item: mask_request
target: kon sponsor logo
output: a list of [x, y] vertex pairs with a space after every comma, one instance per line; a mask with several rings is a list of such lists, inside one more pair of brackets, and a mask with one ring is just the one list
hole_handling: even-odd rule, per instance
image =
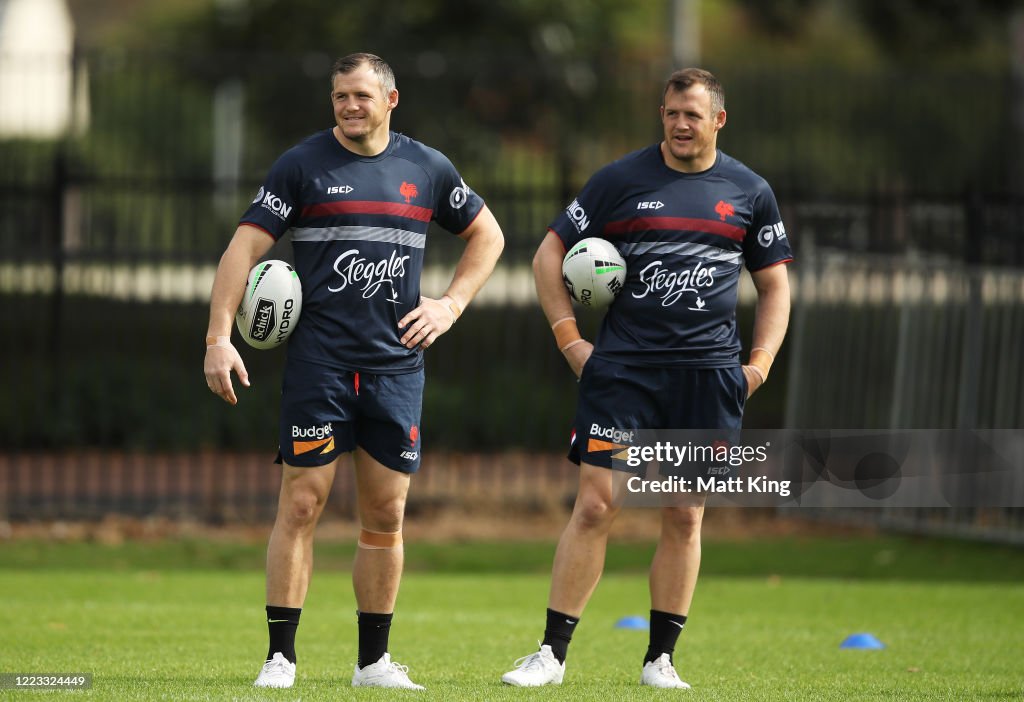
[[645, 288], [640, 292], [632, 293], [635, 298], [642, 299], [649, 295], [662, 297], [662, 305], [667, 307], [674, 304], [687, 292], [698, 294], [698, 308], [703, 309], [704, 303], [699, 296], [701, 289], [711, 288], [715, 282], [715, 266], [708, 267], [699, 261], [691, 268], [678, 271], [669, 270], [663, 267], [663, 262], [659, 260], [646, 265], [639, 273], [639, 279]]
[[292, 439], [304, 439], [321, 440], [332, 435], [332, 426], [330, 422], [320, 426], [314, 426], [306, 427], [292, 426]]
[[259, 201], [262, 207], [272, 212], [282, 220], [287, 220], [292, 211], [293, 206], [286, 203], [279, 197], [272, 192], [263, 188], [261, 188], [256, 201]]
[[397, 302], [397, 293], [394, 287], [395, 280], [404, 278], [406, 273], [406, 263], [412, 257], [408, 255], [399, 256], [397, 252], [392, 252], [389, 258], [374, 261], [361, 257], [359, 249], [349, 249], [336, 258], [333, 268], [342, 281], [336, 286], [327, 288], [331, 292], [341, 292], [351, 285], [360, 289], [364, 299], [372, 298], [383, 286], [387, 285], [390, 301]]
[[577, 231], [581, 233], [586, 230], [590, 223], [589, 217], [584, 209], [576, 199], [566, 208], [566, 213], [575, 226]]
[[594, 422], [590, 429], [589, 435], [592, 437], [599, 437], [604, 438], [616, 443], [633, 442], [634, 431], [626, 431], [616, 428], [605, 428]]

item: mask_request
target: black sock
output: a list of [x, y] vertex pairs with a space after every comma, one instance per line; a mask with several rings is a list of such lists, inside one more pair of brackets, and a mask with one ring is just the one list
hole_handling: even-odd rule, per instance
[[277, 651], [283, 654], [290, 663], [296, 663], [296, 655], [294, 645], [296, 632], [301, 612], [301, 608], [278, 607], [267, 605], [266, 609], [269, 635], [269, 647], [267, 657], [268, 662]]
[[556, 611], [547, 608], [546, 625], [542, 645], [549, 645], [555, 657], [560, 663], [564, 663], [567, 653], [567, 649], [579, 619]]
[[389, 614], [357, 612], [358, 622], [358, 664], [360, 668], [376, 663], [387, 650], [391, 623], [393, 618], [393, 612]]
[[677, 640], [687, 620], [687, 616], [660, 611], [651, 609], [650, 614], [650, 623], [649, 646], [643, 664], [654, 661], [664, 653], [668, 653], [671, 660]]

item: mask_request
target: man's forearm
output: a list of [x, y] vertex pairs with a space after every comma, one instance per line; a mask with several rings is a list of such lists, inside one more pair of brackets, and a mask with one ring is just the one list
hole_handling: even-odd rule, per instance
[[788, 272], [784, 264], [764, 270], [756, 272], [753, 277], [758, 296], [748, 366], [752, 368], [762, 383], [766, 380], [776, 355], [782, 344], [788, 325], [790, 310], [790, 292], [788, 280]]
[[533, 267], [535, 286], [541, 307], [550, 325], [568, 317], [575, 317], [571, 299], [562, 279], [562, 260], [565, 253], [558, 237], [549, 232], [543, 241], [533, 260]]
[[483, 210], [470, 232], [465, 235], [466, 247], [456, 266], [452, 280], [444, 294], [455, 302], [460, 314], [477, 294], [492, 273], [504, 247], [504, 237], [498, 224], [489, 210]]
[[[210, 316], [207, 336], [230, 336], [232, 321], [242, 300], [249, 271], [259, 258], [270, 248], [271, 242], [266, 234], [258, 231], [246, 232], [240, 229], [229, 244], [219, 262], [211, 293]], [[268, 240], [263, 241], [262, 236]]]
[[774, 288], [759, 295], [756, 306], [752, 344], [752, 348], [762, 348], [767, 350], [773, 355], [777, 354], [783, 342], [788, 326], [790, 310], [790, 298], [788, 286], [784, 289]]

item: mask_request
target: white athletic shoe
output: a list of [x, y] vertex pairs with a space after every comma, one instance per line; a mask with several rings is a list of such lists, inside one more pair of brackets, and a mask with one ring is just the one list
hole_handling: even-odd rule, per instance
[[679, 678], [668, 653], [663, 653], [659, 658], [644, 665], [641, 677], [640, 684], [661, 688], [690, 689], [690, 685]]
[[408, 676], [408, 667], [391, 661], [390, 653], [385, 652], [378, 661], [361, 669], [356, 665], [352, 680], [352, 687], [366, 686], [371, 687], [398, 688], [416, 690], [425, 690], [424, 686], [413, 683]]
[[539, 651], [519, 659], [514, 662], [516, 669], [504, 674], [501, 679], [503, 683], [514, 686], [531, 687], [553, 684], [557, 685], [562, 683], [565, 670], [565, 664], [558, 661], [552, 652], [550, 645], [542, 645]]
[[277, 688], [289, 688], [293, 686], [296, 669], [296, 664], [290, 662], [279, 652], [275, 652], [271, 660], [265, 663], [254, 683], [254, 687]]

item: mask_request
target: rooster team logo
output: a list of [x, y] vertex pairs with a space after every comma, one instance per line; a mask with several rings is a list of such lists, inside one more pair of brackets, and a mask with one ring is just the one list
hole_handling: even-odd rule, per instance
[[403, 181], [399, 189], [400, 194], [404, 197], [407, 204], [411, 203], [412, 199], [418, 196], [418, 190], [415, 184]]
[[721, 221], [725, 221], [727, 217], [735, 215], [735, 210], [733, 205], [728, 203], [721, 199], [715, 206], [715, 211], [720, 217]]
[[412, 425], [409, 432], [409, 438], [412, 445], [415, 446], [416, 443], [419, 436], [419, 431], [417, 425]]

